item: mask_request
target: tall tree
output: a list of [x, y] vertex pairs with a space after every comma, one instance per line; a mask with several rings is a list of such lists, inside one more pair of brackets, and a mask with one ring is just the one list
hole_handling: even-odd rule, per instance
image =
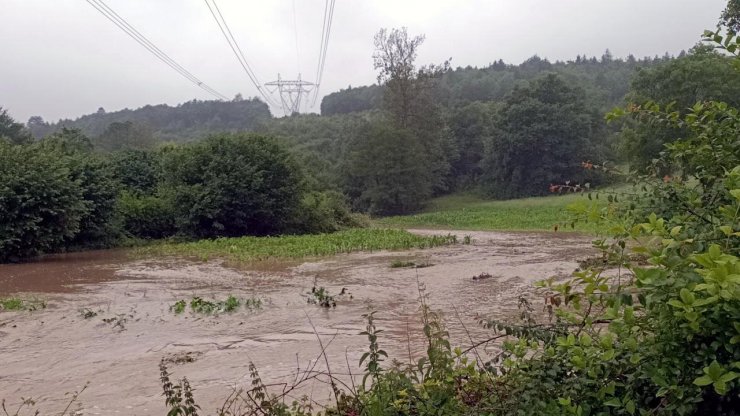
[[[633, 79], [631, 90], [627, 97], [634, 103], [643, 104], [649, 100], [664, 106], [673, 103], [675, 110], [683, 114], [698, 101], [722, 101], [734, 106], [740, 106], [740, 73], [733, 70], [731, 58], [717, 53], [711, 46], [700, 45], [691, 49], [686, 56], [668, 61], [654, 67], [640, 70]], [[664, 145], [685, 133], [672, 126], [667, 126], [628, 120], [623, 128], [622, 137], [623, 150], [634, 168], [644, 168], [650, 165], [664, 149]]]
[[571, 87], [558, 75], [550, 74], [532, 82], [529, 86], [516, 88], [507, 98], [500, 109], [495, 122], [496, 128], [488, 145], [486, 158], [483, 164], [485, 186], [494, 197], [507, 198], [547, 194], [549, 185], [583, 180], [582, 162], [594, 158], [592, 139], [594, 121], [598, 116], [586, 106], [585, 95], [581, 89]]
[[8, 114], [7, 110], [0, 107], [0, 139], [4, 139], [13, 144], [21, 144], [29, 142], [31, 139], [30, 135], [23, 124], [17, 122]]
[[154, 146], [155, 140], [151, 129], [144, 125], [129, 121], [124, 122], [112, 122], [106, 129], [101, 136], [96, 139], [96, 147], [106, 151], [112, 151], [126, 149], [147, 149]]
[[733, 34], [737, 34], [740, 30], [740, 0], [729, 0], [727, 5], [722, 14], [719, 22], [718, 27], [723, 27], [727, 29], [727, 31]]

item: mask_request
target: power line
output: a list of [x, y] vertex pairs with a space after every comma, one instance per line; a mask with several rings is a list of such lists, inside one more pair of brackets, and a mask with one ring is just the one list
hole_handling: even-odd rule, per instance
[[316, 85], [314, 98], [311, 106], [315, 106], [318, 96], [321, 83], [323, 76], [323, 72], [325, 64], [329, 38], [330, 36], [335, 4], [335, 0], [326, 0], [325, 5], [323, 26], [322, 27], [322, 34], [320, 48], [319, 60], [317, 66]]
[[212, 8], [208, 0], [204, 0], [209, 10], [216, 22], [235, 56], [246, 73], [258, 91], [268, 104], [277, 105], [262, 89], [261, 84], [246, 59], [223, 16], [215, 0], [210, 0], [214, 3]]
[[203, 82], [183, 67], [149, 40], [112, 9], [105, 4], [103, 0], [86, 0], [89, 4], [138, 43], [171, 68], [190, 81], [207, 92], [223, 100], [228, 100], [228, 98]]
[[297, 24], [296, 1], [292, 0], [293, 23], [294, 29], [295, 44], [296, 54], [296, 61], [298, 69], [298, 73], [302, 72], [301, 71], [300, 58], [299, 48], [298, 33]]

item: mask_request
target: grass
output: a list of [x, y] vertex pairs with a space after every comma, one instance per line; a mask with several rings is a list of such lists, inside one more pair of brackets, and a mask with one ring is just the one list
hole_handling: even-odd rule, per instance
[[33, 311], [46, 308], [46, 302], [41, 300], [35, 299], [25, 299], [17, 297], [8, 297], [4, 298], [0, 298], [0, 311]]
[[248, 262], [267, 260], [285, 260], [324, 256], [362, 251], [394, 250], [435, 247], [452, 243], [456, 241], [454, 236], [418, 236], [403, 230], [375, 228], [371, 229], [352, 229], [329, 234], [291, 236], [223, 238], [183, 243], [164, 243], [143, 248], [139, 251], [146, 254], [193, 256], [205, 261], [211, 258], [224, 258], [231, 261]]
[[[568, 205], [589, 202], [585, 196], [577, 194], [537, 197], [498, 201], [485, 200], [471, 194], [456, 194], [433, 199], [424, 212], [413, 215], [388, 217], [375, 220], [375, 225], [380, 227], [453, 229], [464, 230], [553, 230], [557, 226], [567, 222], [569, 218], [567, 210]], [[575, 231], [592, 231], [593, 227], [586, 224], [576, 224]]]

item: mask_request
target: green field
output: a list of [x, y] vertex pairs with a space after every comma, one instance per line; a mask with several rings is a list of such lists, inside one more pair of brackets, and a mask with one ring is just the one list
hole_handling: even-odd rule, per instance
[[466, 230], [553, 230], [557, 224], [560, 230], [592, 231], [593, 227], [587, 224], [576, 224], [575, 230], [562, 224], [570, 224], [571, 218], [567, 207], [576, 204], [586, 204], [590, 201], [584, 196], [579, 194], [572, 194], [498, 201], [485, 200], [473, 195], [460, 194], [442, 197], [432, 200], [424, 212], [413, 215], [388, 217], [375, 220], [375, 224], [380, 227], [453, 229]]
[[429, 248], [453, 243], [455, 238], [447, 235], [431, 236], [420, 236], [398, 229], [354, 229], [327, 234], [268, 237], [253, 237], [223, 238], [183, 243], [167, 243], [157, 244], [139, 249], [140, 254], [179, 255], [207, 260], [211, 258], [223, 258], [233, 261], [248, 262], [274, 259], [278, 260], [330, 255], [363, 251], [394, 250], [421, 248]]

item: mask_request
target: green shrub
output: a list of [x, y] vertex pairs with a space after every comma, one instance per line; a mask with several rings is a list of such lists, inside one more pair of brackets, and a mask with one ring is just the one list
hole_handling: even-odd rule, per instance
[[162, 179], [161, 160], [161, 153], [153, 151], [128, 149], [112, 153], [110, 156], [110, 162], [115, 177], [120, 183], [123, 189], [136, 194], [153, 195]]
[[343, 195], [335, 191], [315, 192], [308, 192], [301, 198], [300, 207], [296, 212], [292, 220], [296, 224], [291, 227], [297, 233], [309, 233], [313, 234], [322, 233], [329, 233], [350, 228], [366, 227], [368, 225], [366, 220], [360, 215], [352, 213], [347, 204]]
[[83, 199], [83, 190], [78, 180], [73, 179], [64, 159], [42, 149], [37, 145], [21, 145], [15, 146], [0, 142], [0, 262], [17, 261], [62, 248], [65, 241], [74, 238], [80, 230], [81, 220], [89, 211]]
[[85, 209], [84, 215], [80, 219], [79, 231], [72, 237], [66, 239], [65, 244], [66, 248], [93, 247], [105, 247], [114, 244], [119, 236], [119, 231], [115, 222], [115, 209], [118, 187], [107, 159], [93, 153], [90, 141], [80, 130], [63, 128], [61, 132], [56, 133], [46, 138], [38, 144], [41, 151], [49, 153], [61, 159], [69, 169], [70, 179], [79, 184], [82, 192], [82, 199]]
[[179, 229], [183, 233], [197, 238], [224, 236], [266, 235], [284, 232], [289, 224], [291, 218], [299, 208], [302, 191], [303, 174], [290, 153], [271, 138], [250, 134], [223, 134], [210, 137], [199, 143], [172, 149], [164, 155], [165, 189], [172, 195]]
[[174, 209], [171, 202], [167, 198], [151, 195], [135, 195], [127, 191], [123, 191], [119, 196], [117, 205], [117, 209], [123, 231], [128, 235], [139, 238], [153, 239], [169, 237], [176, 233], [175, 218]]

